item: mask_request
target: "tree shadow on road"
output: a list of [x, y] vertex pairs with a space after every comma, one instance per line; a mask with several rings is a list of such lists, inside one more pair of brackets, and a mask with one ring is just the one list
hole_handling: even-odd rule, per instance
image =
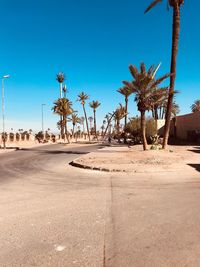
[[34, 152], [38, 152], [42, 154], [53, 154], [51, 155], [56, 154], [80, 154], [80, 155], [84, 154], [88, 154], [89, 152], [73, 151], [56, 150], [45, 150], [29, 149], [23, 148], [19, 150], [21, 151]]
[[188, 164], [189, 166], [194, 168], [195, 170], [196, 168], [196, 171], [200, 172], [200, 164]]

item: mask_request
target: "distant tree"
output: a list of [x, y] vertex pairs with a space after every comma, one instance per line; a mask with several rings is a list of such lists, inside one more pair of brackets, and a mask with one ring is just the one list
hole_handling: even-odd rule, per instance
[[89, 98], [89, 96], [83, 92], [78, 95], [78, 100], [82, 105], [85, 118], [87, 130], [89, 140], [90, 142], [90, 135], [88, 123], [86, 111], [85, 106], [86, 100], [90, 99]]
[[53, 109], [54, 113], [60, 115], [60, 122], [58, 124], [59, 129], [60, 127], [61, 133], [61, 138], [63, 135], [66, 136], [66, 134], [68, 139], [67, 131], [67, 128], [68, 116], [72, 114], [73, 112], [72, 106], [72, 102], [69, 100], [65, 98], [60, 98], [54, 102], [54, 105], [52, 109]]
[[125, 100], [125, 109], [126, 113], [125, 118], [125, 126], [124, 124], [125, 128], [127, 123], [128, 109], [128, 100], [129, 96], [133, 93], [131, 89], [129, 87], [125, 86], [121, 88], [116, 91], [118, 92], [124, 96]]
[[72, 114], [71, 118], [72, 126], [73, 124], [72, 134], [74, 137], [74, 132], [75, 126], [79, 123], [81, 123], [81, 119], [79, 118], [77, 114]]
[[196, 100], [196, 102], [195, 100], [191, 107], [192, 112], [194, 113], [200, 111], [200, 100]]
[[126, 115], [126, 108], [120, 104], [118, 108], [117, 108], [115, 112], [114, 117], [116, 121], [116, 128], [118, 137], [119, 139], [120, 131], [120, 122]]
[[94, 119], [92, 119], [94, 118], [90, 116], [89, 118], [88, 116], [88, 120], [90, 124], [90, 132], [93, 126], [92, 125]]
[[97, 129], [96, 124], [96, 110], [101, 104], [101, 103], [97, 101], [93, 101], [90, 103], [90, 107], [93, 109], [94, 119], [94, 128], [95, 136], [97, 136], [97, 130], [96, 127]]

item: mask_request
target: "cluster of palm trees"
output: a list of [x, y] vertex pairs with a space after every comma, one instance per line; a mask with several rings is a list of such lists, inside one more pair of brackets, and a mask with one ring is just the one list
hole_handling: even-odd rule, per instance
[[[56, 114], [60, 116], [60, 120], [58, 121], [57, 125], [60, 130], [60, 134], [63, 139], [67, 139], [68, 143], [69, 141], [68, 121], [72, 123], [72, 136], [74, 136], [77, 124], [82, 124], [83, 126], [83, 134], [84, 132], [84, 123], [86, 123], [87, 132], [89, 141], [91, 140], [87, 114], [85, 106], [86, 102], [89, 98], [89, 97], [86, 93], [82, 92], [78, 95], [78, 99], [77, 99], [81, 104], [83, 108], [84, 117], [78, 117], [77, 113], [78, 112], [73, 109], [72, 105], [73, 105], [71, 101], [66, 97], [67, 92], [67, 88], [65, 84], [63, 87], [63, 83], [65, 80], [65, 74], [61, 72], [59, 72], [56, 77], [56, 79], [59, 83], [60, 87], [60, 97], [54, 102], [53, 111]], [[94, 121], [94, 131], [96, 138], [97, 136], [96, 111], [100, 104], [98, 101], [92, 101], [89, 105], [93, 110], [93, 116], [92, 120]], [[64, 92], [64, 96], [63, 98], [63, 94]]]
[[[184, 0], [167, 0], [168, 8], [171, 7], [173, 10], [173, 27], [172, 42], [171, 65], [169, 73], [157, 79], [156, 80], [155, 76], [157, 72], [160, 67], [160, 63], [155, 69], [152, 65], [147, 71], [145, 64], [141, 62], [140, 69], [135, 66], [130, 65], [129, 69], [133, 79], [132, 81], [123, 81], [123, 87], [117, 91], [124, 96], [125, 100], [125, 106], [120, 105], [116, 110], [116, 111], [111, 114], [110, 119], [111, 121], [115, 117], [117, 131], [119, 134], [119, 128], [120, 122], [124, 117], [124, 123], [125, 129], [127, 124], [128, 106], [128, 100], [130, 95], [134, 94], [138, 109], [141, 115], [141, 133], [143, 144], [144, 151], [147, 149], [147, 143], [145, 129], [146, 131], [146, 124], [145, 115], [146, 111], [152, 111], [152, 117], [155, 119], [156, 123], [158, 119], [165, 119], [164, 135], [163, 144], [163, 149], [166, 149], [168, 142], [170, 127], [170, 123], [172, 116], [176, 116], [179, 111], [179, 107], [174, 101], [175, 90], [176, 68], [177, 55], [178, 49], [178, 45], [180, 29], [180, 7], [184, 4]], [[145, 13], [149, 12], [150, 10], [160, 2], [164, 2], [161, 0], [154, 0], [148, 7], [145, 11]], [[168, 86], [159, 88], [158, 86], [167, 78], [170, 78], [170, 85]], [[192, 107], [192, 111], [196, 109], [196, 105]], [[110, 123], [108, 120], [108, 124], [105, 131], [106, 132]], [[126, 142], [126, 137], [124, 137], [124, 141]]]
[[[103, 136], [105, 136], [110, 126], [113, 119], [114, 119], [117, 133], [120, 133], [120, 122], [123, 118], [125, 128], [127, 124], [128, 108], [129, 95], [134, 94], [141, 120], [141, 133], [144, 151], [147, 147], [146, 132], [145, 134], [146, 124], [145, 115], [147, 111], [151, 111], [156, 122], [159, 119], [165, 119], [165, 124], [163, 144], [163, 148], [164, 150], [167, 146], [170, 128], [170, 123], [173, 113], [174, 117], [179, 111], [179, 106], [174, 102], [176, 71], [176, 66], [180, 28], [180, 11], [181, 7], [184, 3], [184, 0], [167, 0], [168, 7], [173, 8], [173, 25], [171, 57], [171, 65], [169, 73], [161, 77], [156, 79], [156, 74], [161, 65], [154, 67], [153, 65], [147, 69], [144, 63], [141, 63], [139, 70], [136, 66], [130, 65], [129, 69], [133, 79], [132, 81], [123, 81], [123, 87], [117, 91], [124, 96], [125, 103], [123, 107], [122, 103], [114, 112], [108, 114], [101, 128]], [[72, 107], [72, 102], [68, 99], [66, 97], [67, 88], [63, 84], [65, 77], [63, 73], [59, 73], [56, 78], [60, 84], [60, 98], [54, 102], [54, 107], [53, 109], [56, 114], [60, 115], [60, 121], [57, 123], [61, 130], [61, 135], [67, 134], [67, 123], [69, 120], [69, 115], [73, 125], [73, 134], [75, 126], [79, 123], [86, 123], [87, 133], [90, 141], [90, 132], [88, 122], [89, 119], [91, 129], [92, 121], [94, 121], [94, 132], [97, 137], [96, 111], [100, 104], [98, 101], [93, 101], [89, 104], [93, 111], [93, 117], [87, 117], [85, 106], [86, 102], [89, 98], [89, 96], [83, 92], [78, 95], [78, 101], [82, 104], [84, 116], [81, 120]], [[164, 0], [154, 0], [145, 11], [145, 13], [149, 12], [156, 5]], [[170, 86], [160, 87], [160, 84], [169, 77], [170, 81]], [[199, 99], [192, 107], [192, 111], [199, 110]], [[126, 142], [126, 135], [123, 140]], [[61, 95], [64, 91], [64, 97]]]
[[[145, 112], [151, 110], [154, 118], [157, 121], [159, 117], [161, 118], [165, 118], [165, 126], [163, 144], [164, 150], [167, 146], [169, 135], [170, 127], [170, 123], [172, 114], [176, 115], [178, 108], [177, 104], [174, 103], [175, 86], [176, 72], [176, 63], [177, 57], [179, 36], [180, 30], [180, 7], [184, 4], [184, 0], [167, 0], [168, 7], [173, 8], [173, 26], [172, 43], [171, 66], [169, 74], [167, 74], [158, 79], [155, 79], [156, 72], [160, 66], [157, 67], [151, 66], [147, 71], [144, 62], [140, 66], [140, 70], [137, 69], [137, 67], [130, 65], [129, 69], [133, 77], [133, 81], [129, 82], [125, 81], [123, 82], [124, 86], [117, 91], [125, 96], [125, 107], [121, 107], [116, 110], [115, 115], [118, 119], [117, 126], [120, 120], [125, 116], [125, 128], [127, 123], [128, 105], [128, 100], [129, 96], [133, 93], [135, 94], [135, 100], [137, 104], [138, 110], [141, 115], [141, 132], [144, 150], [148, 149], [147, 148], [147, 143], [145, 129], [146, 129], [145, 120]], [[154, 0], [148, 7], [145, 11], [146, 14], [149, 11], [160, 2], [163, 0]], [[159, 85], [169, 77], [170, 79], [170, 86], [168, 87], [158, 88]], [[120, 110], [122, 113], [118, 114]]]

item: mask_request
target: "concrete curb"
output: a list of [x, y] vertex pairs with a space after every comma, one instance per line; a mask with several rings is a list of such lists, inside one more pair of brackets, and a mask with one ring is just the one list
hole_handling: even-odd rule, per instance
[[70, 161], [69, 165], [75, 167], [83, 169], [92, 170], [106, 172], [123, 172], [123, 173], [127, 172], [126, 170], [116, 169], [111, 169], [100, 167], [95, 167], [87, 165], [82, 164], [78, 162], [75, 160], [71, 162]]

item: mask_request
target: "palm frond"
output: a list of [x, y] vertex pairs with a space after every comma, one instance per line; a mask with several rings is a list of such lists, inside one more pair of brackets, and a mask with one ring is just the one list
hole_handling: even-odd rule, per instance
[[144, 13], [147, 13], [149, 11], [160, 2], [162, 2], [162, 0], [154, 0], [147, 8]]

